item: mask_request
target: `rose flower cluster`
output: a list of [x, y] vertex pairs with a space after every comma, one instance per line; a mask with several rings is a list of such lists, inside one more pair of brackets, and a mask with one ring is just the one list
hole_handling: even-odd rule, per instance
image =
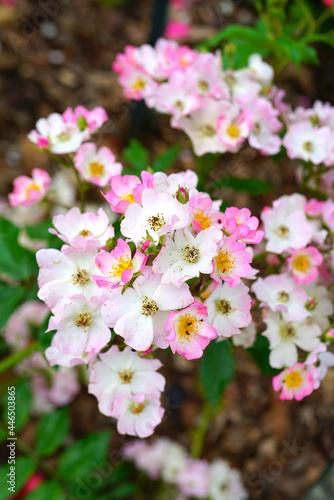
[[187, 46], [180, 46], [174, 41], [159, 38], [154, 48], [145, 44], [140, 47], [126, 46], [124, 53], [119, 53], [111, 68], [120, 75], [119, 82], [124, 89], [125, 96], [130, 99], [144, 99], [147, 106], [159, 112], [171, 115], [171, 126], [184, 131], [190, 137], [195, 153], [199, 156], [209, 153], [237, 152], [246, 140], [252, 148], [259, 150], [264, 155], [276, 155], [284, 145], [288, 157], [311, 162], [316, 165], [323, 163], [327, 166], [334, 166], [334, 107], [327, 103], [316, 102], [312, 108], [306, 109], [299, 106], [294, 112], [283, 100], [285, 92], [272, 84], [274, 72], [271, 66], [264, 62], [259, 54], [250, 55], [247, 67], [236, 70], [223, 69], [221, 53], [200, 52]]

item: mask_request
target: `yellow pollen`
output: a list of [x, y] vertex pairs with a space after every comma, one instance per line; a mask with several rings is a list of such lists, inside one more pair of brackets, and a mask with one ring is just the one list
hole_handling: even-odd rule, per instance
[[221, 273], [226, 273], [235, 268], [235, 258], [234, 258], [229, 254], [227, 250], [222, 250], [218, 255], [216, 258], [216, 263], [218, 268]]
[[293, 267], [298, 271], [304, 273], [308, 271], [310, 267], [310, 263], [308, 258], [306, 255], [300, 254], [295, 257], [293, 261]]
[[184, 105], [181, 100], [177, 100], [176, 102], [175, 100], [174, 106], [180, 110], [182, 113], [184, 109]]
[[117, 261], [112, 267], [112, 271], [108, 272], [111, 274], [117, 277], [121, 277], [124, 271], [130, 269], [132, 269], [132, 263], [129, 257], [127, 256], [121, 256]]
[[132, 86], [132, 88], [136, 91], [143, 90], [146, 86], [146, 81], [142, 78], [138, 77], [134, 82]]
[[145, 407], [145, 403], [137, 403], [133, 402], [130, 407], [131, 412], [135, 414], [141, 413], [144, 409]]
[[86, 313], [82, 313], [78, 315], [75, 321], [75, 326], [85, 328], [91, 325], [92, 319], [92, 314], [91, 314], [87, 312]]
[[282, 238], [287, 238], [290, 232], [289, 228], [284, 225], [280, 225], [275, 231], [278, 236]]
[[128, 202], [132, 203], [134, 202], [134, 198], [132, 193], [122, 193], [124, 194], [120, 195], [120, 199], [126, 201], [130, 201]]
[[201, 81], [198, 81], [198, 89], [203, 92], [207, 92], [209, 90], [209, 86], [207, 82], [203, 80], [199, 80]]
[[285, 324], [281, 330], [280, 329], [280, 334], [283, 339], [288, 340], [286, 339], [291, 339], [295, 337], [296, 333], [295, 329], [290, 325], [288, 323], [286, 326]]
[[90, 277], [85, 269], [78, 269], [72, 276], [72, 282], [73, 284], [82, 286], [86, 284], [86, 283], [90, 281]]
[[314, 147], [312, 142], [310, 141], [306, 141], [303, 145], [303, 149], [310, 153], [314, 151]]
[[89, 164], [90, 172], [91, 176], [94, 177], [98, 177], [102, 176], [104, 172], [104, 165], [98, 162], [93, 162]]
[[233, 124], [227, 128], [227, 134], [232, 138], [238, 138], [240, 135], [240, 131], [239, 127]]
[[185, 339], [189, 342], [190, 342], [192, 338], [195, 338], [198, 331], [198, 326], [199, 320], [195, 317], [197, 316], [192, 316], [189, 314], [187, 314], [182, 317], [178, 323], [178, 334], [182, 344]]
[[289, 388], [287, 389], [293, 389], [298, 387], [302, 384], [303, 380], [302, 377], [298, 371], [293, 371], [287, 375], [284, 381], [285, 385]]
[[211, 225], [212, 227], [212, 221], [208, 214], [206, 213], [202, 210], [197, 210], [194, 214], [194, 219], [199, 221], [201, 225], [201, 229], [203, 230], [209, 228]]
[[145, 297], [142, 304], [142, 314], [146, 316], [151, 316], [157, 313], [159, 309], [155, 301], [151, 299], [151, 300], [146, 297]]
[[118, 372], [119, 377], [122, 384], [127, 384], [131, 382], [133, 376], [133, 372], [132, 372], [125, 370], [123, 371]]
[[82, 236], [85, 237], [92, 236], [92, 235], [91, 231], [85, 229], [81, 231], [77, 234]]
[[30, 195], [32, 191], [41, 191], [40, 187], [35, 183], [33, 182], [26, 188], [25, 193], [25, 197], [29, 199], [32, 197]]
[[65, 130], [61, 132], [56, 136], [57, 141], [63, 143], [69, 141], [71, 139], [71, 135], [69, 131], [67, 130]]
[[277, 299], [281, 302], [285, 303], [289, 301], [289, 295], [288, 293], [284, 291], [280, 291], [278, 294]]
[[200, 132], [202, 133], [203, 137], [213, 137], [216, 135], [216, 131], [214, 127], [210, 124], [203, 124], [200, 128]]

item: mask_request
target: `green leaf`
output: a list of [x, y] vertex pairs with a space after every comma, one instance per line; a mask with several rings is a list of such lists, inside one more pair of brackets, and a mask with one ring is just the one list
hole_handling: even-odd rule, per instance
[[20, 287], [12, 287], [2, 283], [0, 283], [0, 330], [5, 326], [11, 314], [14, 312], [18, 305], [22, 303], [26, 295], [26, 290]]
[[200, 371], [200, 379], [204, 394], [206, 398], [214, 408], [217, 404], [222, 394], [227, 385], [231, 382], [234, 377], [235, 369], [235, 361], [232, 350], [232, 345], [230, 340], [218, 341], [211, 342], [205, 350], [201, 360]]
[[154, 171], [163, 171], [167, 169], [172, 166], [175, 162], [181, 149], [181, 145], [175, 145], [170, 147], [165, 151], [154, 159], [152, 167]]
[[[16, 384], [15, 395], [15, 433], [16, 433], [23, 429], [29, 418], [32, 402], [32, 395], [28, 384], [26, 380], [22, 379], [19, 383]], [[3, 418], [5, 422], [7, 422], [8, 406], [8, 391], [3, 398]]]
[[255, 196], [271, 191], [273, 188], [269, 183], [261, 179], [253, 178], [244, 179], [246, 178], [229, 177], [227, 176], [213, 183], [209, 186], [211, 190], [217, 189], [222, 187], [234, 189], [236, 191], [246, 191], [250, 194]]
[[0, 246], [1, 250], [0, 255], [0, 272], [4, 273], [17, 280], [26, 280], [35, 273], [37, 276], [37, 266], [35, 254], [20, 246], [18, 242], [18, 237], [20, 229], [6, 219], [0, 217]]
[[110, 431], [103, 431], [96, 433], [91, 433], [84, 438], [77, 441], [67, 448], [60, 458], [58, 466], [60, 475], [66, 480], [73, 481], [84, 478], [92, 472], [99, 464], [107, 459], [108, 450], [110, 441], [111, 434]]
[[26, 496], [25, 495], [25, 500], [62, 500], [63, 491], [59, 484], [53, 481], [48, 481], [43, 483], [37, 488]]
[[131, 139], [128, 146], [123, 151], [123, 158], [129, 162], [135, 169], [135, 170], [139, 172], [144, 169], [146, 169], [149, 163], [149, 157], [147, 149], [136, 139]]
[[15, 464], [7, 464], [1, 467], [0, 468], [0, 500], [10, 499], [14, 494], [7, 490], [11, 485], [7, 481], [11, 477], [6, 475], [10, 473], [10, 467], [15, 467], [15, 492], [17, 493], [24, 485], [31, 475], [35, 472], [36, 464], [34, 460], [28, 457], [20, 457], [15, 460]]
[[137, 485], [133, 483], [128, 483], [124, 484], [121, 484], [114, 487], [112, 491], [112, 494], [111, 498], [114, 499], [120, 499], [128, 497], [131, 495], [134, 495], [137, 491], [138, 493], [138, 485]]
[[262, 335], [258, 335], [254, 344], [252, 347], [247, 349], [248, 352], [256, 363], [260, 369], [264, 374], [272, 376], [277, 374], [281, 371], [271, 367], [269, 363], [269, 358], [270, 352], [268, 339]]
[[277, 52], [282, 54], [283, 51], [287, 58], [293, 62], [298, 68], [302, 62], [313, 64], [319, 64], [319, 62], [316, 50], [312, 47], [308, 45], [301, 40], [295, 40], [288, 36], [284, 36], [277, 39], [275, 43]]
[[69, 423], [68, 408], [61, 408], [40, 418], [37, 427], [37, 451], [42, 456], [47, 456], [52, 454], [62, 445], [68, 434], [70, 421]]
[[[261, 44], [255, 41], [251, 42], [246, 40], [232, 39], [229, 41], [234, 45], [236, 50], [232, 58], [232, 66], [234, 70], [243, 68], [247, 66], [249, 57], [254, 53], [258, 53], [264, 58], [270, 54], [270, 51]], [[227, 69], [230, 65], [230, 59], [224, 51], [223, 56], [223, 67]]]

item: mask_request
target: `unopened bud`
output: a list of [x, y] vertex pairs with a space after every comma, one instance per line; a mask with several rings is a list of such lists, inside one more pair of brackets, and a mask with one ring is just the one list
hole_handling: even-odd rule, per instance
[[85, 117], [83, 116], [79, 116], [77, 120], [77, 124], [80, 130], [80, 131], [84, 131], [86, 129], [88, 125]]
[[189, 199], [189, 191], [187, 188], [179, 187], [178, 191], [176, 193], [176, 198], [180, 203], [184, 204], [188, 203]]
[[117, 245], [117, 240], [115, 238], [111, 238], [107, 240], [106, 245], [106, 251], [111, 252]]
[[236, 46], [232, 43], [230, 42], [226, 44], [224, 49], [225, 53], [229, 56], [233, 56], [234, 55], [236, 51]]

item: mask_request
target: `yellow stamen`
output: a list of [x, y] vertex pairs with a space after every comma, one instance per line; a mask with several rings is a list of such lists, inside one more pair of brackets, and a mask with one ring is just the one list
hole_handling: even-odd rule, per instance
[[131, 382], [133, 376], [133, 372], [127, 370], [123, 370], [123, 371], [118, 372], [119, 377], [122, 384], [127, 384]]
[[120, 195], [120, 199], [126, 201], [130, 201], [128, 202], [132, 203], [134, 202], [134, 198], [132, 193], [122, 193], [124, 194]]
[[146, 81], [142, 78], [138, 77], [134, 82], [132, 86], [132, 88], [136, 91], [142, 90], [144, 89], [146, 85]]
[[238, 138], [240, 135], [240, 130], [238, 126], [233, 124], [231, 124], [227, 129], [227, 133], [230, 137], [234, 138]]
[[98, 162], [93, 162], [89, 164], [90, 172], [90, 173], [92, 177], [99, 177], [103, 175], [104, 171], [104, 165]]
[[144, 410], [145, 406], [145, 403], [137, 403], [133, 402], [131, 405], [130, 409], [132, 413], [136, 414], [140, 413]]
[[131, 259], [127, 256], [121, 256], [117, 261], [117, 263], [113, 264], [112, 269], [109, 273], [116, 277], [121, 277], [124, 271], [130, 269], [132, 269], [132, 263]]
[[185, 339], [189, 342], [190, 342], [192, 338], [195, 338], [198, 331], [198, 326], [199, 320], [195, 317], [197, 316], [192, 316], [189, 314], [187, 314], [182, 317], [178, 323], [178, 334], [182, 344]]
[[310, 267], [310, 262], [307, 256], [302, 254], [300, 254], [295, 257], [293, 261], [293, 267], [298, 271], [304, 273], [308, 271]]
[[82, 313], [78, 315], [75, 321], [75, 325], [78, 327], [86, 328], [86, 327], [90, 326], [92, 322], [92, 318], [93, 318], [91, 313], [85, 312], [87, 313]]
[[293, 371], [287, 375], [284, 381], [285, 385], [289, 388], [287, 389], [293, 389], [298, 387], [302, 384], [303, 380], [302, 377], [298, 371]]
[[29, 199], [32, 197], [30, 195], [32, 191], [41, 191], [40, 187], [35, 183], [33, 182], [26, 188], [25, 193], [25, 197]]
[[226, 273], [235, 268], [235, 258], [234, 258], [229, 254], [227, 250], [222, 250], [218, 255], [216, 258], [216, 263], [218, 268], [221, 273]]
[[82, 235], [84, 237], [92, 236], [93, 234], [92, 235], [91, 231], [85, 229], [81, 231], [78, 234], [78, 235]]
[[194, 214], [194, 219], [199, 221], [201, 225], [201, 229], [203, 230], [209, 228], [211, 225], [212, 227], [212, 221], [208, 214], [206, 213], [202, 210], [197, 210]]

